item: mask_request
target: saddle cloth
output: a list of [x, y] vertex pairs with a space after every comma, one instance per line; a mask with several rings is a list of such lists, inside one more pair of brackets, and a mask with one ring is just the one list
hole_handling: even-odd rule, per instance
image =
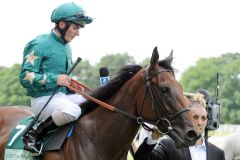
[[[5, 149], [4, 160], [30, 160], [35, 159], [36, 154], [34, 154], [28, 151], [24, 150], [24, 145], [22, 141], [22, 135], [27, 127], [32, 121], [34, 117], [30, 116], [21, 120], [11, 132], [9, 137], [5, 146]], [[50, 131], [44, 139], [42, 153], [41, 155], [37, 155], [38, 157], [40, 156], [41, 157], [44, 152], [52, 150], [60, 150], [66, 138], [70, 137], [71, 135], [74, 123], [70, 123], [66, 125], [58, 128], [52, 131]]]

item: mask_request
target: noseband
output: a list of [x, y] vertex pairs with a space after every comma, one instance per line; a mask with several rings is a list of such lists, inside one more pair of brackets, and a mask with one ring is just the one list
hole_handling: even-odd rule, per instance
[[[149, 131], [152, 130], [143, 122], [145, 122], [158, 126], [159, 129], [161, 127], [159, 127], [162, 123], [166, 123], [168, 127], [167, 127], [166, 131], [162, 131], [161, 130], [162, 134], [166, 134], [170, 132], [173, 128], [171, 124], [171, 121], [175, 119], [180, 115], [185, 112], [190, 111], [190, 109], [188, 108], [184, 108], [169, 116], [167, 117], [169, 118], [162, 118], [160, 114], [159, 107], [160, 106], [162, 106], [161, 102], [158, 100], [157, 95], [162, 94], [164, 94], [166, 88], [162, 86], [159, 86], [158, 92], [156, 94], [154, 91], [151, 81], [154, 77], [163, 72], [168, 72], [172, 73], [172, 71], [168, 69], [163, 69], [159, 70], [154, 74], [151, 76], [150, 77], [148, 71], [149, 67], [147, 67], [145, 68], [146, 76], [146, 90], [144, 98], [145, 100], [148, 91], [152, 100], [152, 110], [154, 111], [158, 118], [157, 122], [150, 122], [142, 119], [141, 117], [141, 113], [142, 111], [144, 106], [142, 103], [142, 107], [141, 109], [140, 116], [137, 121], [139, 124], [143, 126], [143, 128]], [[167, 109], [165, 106], [164, 110], [167, 111]], [[143, 102], [144, 104], [144, 99]], [[173, 104], [172, 105], [173, 107]]]

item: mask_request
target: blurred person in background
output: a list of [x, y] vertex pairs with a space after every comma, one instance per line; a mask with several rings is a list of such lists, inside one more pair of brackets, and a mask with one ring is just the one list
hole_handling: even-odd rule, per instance
[[223, 149], [225, 153], [225, 159], [228, 160], [240, 160], [240, 131], [239, 131], [237, 132], [236, 132], [232, 134], [226, 138], [223, 145]]
[[194, 146], [183, 148], [176, 148], [175, 143], [170, 137], [166, 136], [162, 137], [158, 142], [158, 137], [160, 137], [155, 135], [157, 134], [156, 130], [153, 130], [152, 135], [146, 138], [135, 153], [134, 158], [136, 160], [223, 160], [225, 159], [223, 150], [222, 150], [205, 139], [204, 134], [207, 123], [207, 117], [206, 102], [203, 94], [197, 93], [186, 93], [185, 95], [191, 102], [197, 105], [192, 105], [191, 110], [192, 116], [195, 120], [197, 124], [199, 131], [202, 136], [199, 138]]

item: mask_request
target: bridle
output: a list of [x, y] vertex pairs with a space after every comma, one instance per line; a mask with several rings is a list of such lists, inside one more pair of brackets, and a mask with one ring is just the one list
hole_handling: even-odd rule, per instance
[[[165, 106], [165, 105], [161, 103], [158, 99], [156, 94], [160, 94], [165, 91], [164, 90], [164, 86], [158, 86], [158, 91], [160, 92], [155, 93], [154, 88], [151, 83], [151, 80], [158, 75], [163, 72], [169, 72], [173, 74], [171, 70], [162, 68], [157, 70], [157, 72], [150, 76], [148, 71], [150, 66], [146, 66], [148, 67], [145, 67], [146, 79], [145, 77], [146, 83], [146, 89], [142, 103], [140, 113], [138, 113], [139, 116], [134, 115], [112, 106], [86, 94], [83, 92], [73, 87], [69, 86], [67, 87], [74, 91], [84, 96], [85, 98], [90, 100], [100, 105], [123, 116], [136, 120], [138, 124], [142, 126], [145, 130], [152, 131], [152, 129], [147, 125], [145, 123], [153, 124], [154, 125], [159, 127], [157, 128], [161, 128], [158, 126], [165, 126], [160, 124], [165, 123], [167, 123], [167, 127], [168, 126], [166, 131], [159, 131], [163, 134], [168, 134], [171, 130], [172, 132], [173, 128], [171, 124], [172, 120], [176, 119], [179, 115], [188, 111], [190, 111], [189, 107], [184, 108], [171, 115], [167, 117], [166, 118], [161, 116], [159, 109], [160, 107], [158, 106]], [[146, 120], [141, 117], [141, 113], [144, 107], [144, 103], [149, 91], [152, 104], [152, 109], [158, 118], [157, 122]], [[168, 112], [167, 108], [164, 108], [166, 112]]]
[[[145, 68], [146, 76], [146, 90], [142, 105], [140, 112], [139, 117], [137, 121], [143, 128], [149, 131], [151, 131], [150, 127], [148, 127], [145, 123], [145, 122], [158, 126], [159, 129], [160, 124], [165, 123], [166, 123], [168, 127], [167, 127], [166, 131], [159, 131], [163, 134], [168, 134], [173, 128], [171, 124], [171, 121], [175, 119], [180, 115], [185, 112], [190, 111], [189, 107], [185, 108], [182, 109], [171, 115], [166, 118], [161, 117], [159, 109], [159, 105], [160, 106], [164, 105], [158, 100], [157, 95], [161, 94], [165, 94], [161, 92], [165, 92], [164, 87], [159, 86], [157, 94], [156, 92], [155, 92], [151, 83], [151, 81], [154, 77], [163, 72], [168, 72], [172, 73], [172, 71], [168, 69], [160, 69], [155, 73], [151, 76], [149, 76], [148, 69], [149, 71], [149, 66]], [[147, 92], [149, 92], [152, 102], [152, 109], [158, 118], [157, 122], [151, 122], [142, 119], [141, 116], [144, 105], [145, 97], [146, 99]], [[166, 107], [165, 109], [164, 107], [165, 111], [167, 111]], [[173, 107], [173, 104], [172, 105]]]

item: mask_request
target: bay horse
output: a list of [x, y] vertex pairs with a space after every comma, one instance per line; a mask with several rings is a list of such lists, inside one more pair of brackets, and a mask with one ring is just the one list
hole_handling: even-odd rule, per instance
[[[72, 133], [71, 137], [66, 140], [61, 150], [46, 152], [44, 155], [44, 160], [126, 160], [132, 142], [141, 124], [145, 122], [156, 125], [159, 129], [167, 134], [175, 140], [177, 147], [194, 145], [198, 137], [198, 133], [195, 128], [196, 128], [194, 121], [191, 117], [188, 107], [191, 103], [183, 96], [183, 89], [176, 79], [174, 74], [174, 70], [171, 65], [173, 58], [172, 53], [166, 58], [159, 61], [159, 54], [155, 46], [149, 65], [145, 67], [137, 65], [127, 65], [122, 67], [115, 76], [108, 84], [97, 89], [91, 94], [91, 96], [115, 107], [122, 112], [114, 112], [106, 109], [91, 101], [87, 101], [81, 105], [82, 109], [86, 114], [77, 120]], [[26, 110], [19, 112], [19, 109], [13, 108], [0, 108], [0, 159], [3, 159], [4, 151], [3, 146], [9, 134], [10, 129], [14, 127], [21, 118], [31, 114]], [[18, 112], [20, 116], [11, 115]]]

